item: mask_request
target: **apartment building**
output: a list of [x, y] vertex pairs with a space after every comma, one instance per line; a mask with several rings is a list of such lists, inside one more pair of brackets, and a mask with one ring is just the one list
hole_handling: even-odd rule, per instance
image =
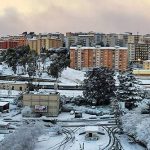
[[18, 47], [18, 42], [17, 41], [9, 40], [0, 40], [0, 49], [5, 49], [14, 48]]
[[144, 60], [148, 60], [149, 56], [150, 48], [150, 44], [140, 43], [136, 44], [135, 45], [135, 62], [139, 62], [143, 63]]
[[0, 40], [0, 49], [5, 49], [14, 48], [22, 46], [27, 45], [27, 41], [25, 37], [22, 35], [15, 35], [17, 36], [13, 36], [1, 37]]
[[113, 46], [120, 46], [122, 47], [127, 46], [128, 37], [129, 33], [120, 34], [112, 33], [107, 34], [94, 32], [89, 32], [85, 33], [81, 32], [74, 33], [70, 32], [67, 32], [66, 35], [65, 41], [67, 49], [68, 48], [70, 48], [70, 46], [74, 46], [81, 45], [85, 47], [89, 47], [99, 45], [108, 47], [107, 46], [115, 47]]
[[[140, 44], [144, 44], [144, 37], [141, 35], [134, 35], [130, 34], [132, 35], [128, 35], [128, 49], [129, 53], [128, 51], [129, 57], [128, 55], [129, 59], [129, 62], [136, 62], [137, 56], [136, 52], [138, 52], [138, 50], [136, 50], [139, 45], [140, 47]], [[138, 60], [140, 59], [139, 57]]]
[[65, 44], [67, 48], [71, 48], [69, 47], [75, 45], [80, 45], [88, 47], [89, 46], [91, 46], [95, 43], [94, 40], [95, 39], [94, 34], [93, 32], [86, 33], [80, 32], [75, 33], [69, 32], [67, 32], [66, 35]]
[[70, 61], [71, 59], [70, 67], [76, 69], [88, 69], [96, 67], [107, 67], [111, 69], [114, 68], [114, 69], [123, 71], [127, 69], [128, 63], [128, 49], [125, 47], [102, 47], [98, 46], [94, 47], [86, 47], [78, 46], [76, 47], [70, 47]]
[[63, 46], [63, 43], [61, 39], [49, 37], [50, 36], [44, 37], [38, 36], [40, 37], [34, 37], [30, 39], [28, 39], [28, 43], [30, 47], [31, 50], [35, 50], [39, 55], [41, 53], [41, 49], [43, 48], [47, 49], [52, 48], [58, 48]]

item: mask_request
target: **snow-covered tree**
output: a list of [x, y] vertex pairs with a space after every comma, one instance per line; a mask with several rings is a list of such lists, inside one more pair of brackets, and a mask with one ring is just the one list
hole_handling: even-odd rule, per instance
[[84, 81], [83, 88], [84, 89], [83, 93], [85, 100], [86, 98], [87, 103], [94, 105], [98, 105], [109, 104], [111, 99], [114, 95], [115, 87], [115, 81], [113, 77], [114, 76], [114, 72], [112, 70], [102, 67], [104, 68], [95, 68], [91, 71], [88, 71], [87, 73], [87, 77]]
[[57, 125], [53, 126], [51, 129], [50, 127], [50, 131], [55, 132], [57, 136], [58, 135], [59, 135], [63, 133], [63, 129], [60, 125]]
[[127, 73], [123, 73], [118, 76], [119, 82], [120, 82], [117, 92], [117, 97], [119, 101], [121, 101], [125, 102], [125, 104], [126, 108], [131, 109], [135, 107], [136, 107], [136, 102], [137, 102], [141, 101], [144, 94], [144, 93], [141, 88], [139, 84], [139, 82], [132, 73], [133, 72], [125, 72]]
[[147, 118], [145, 119], [140, 123], [137, 125], [136, 133], [137, 137], [137, 139], [143, 142], [147, 145], [147, 148], [150, 149], [150, 118]]
[[127, 133], [132, 136], [146, 145], [147, 145], [147, 148], [150, 149], [150, 120], [149, 115], [145, 114], [141, 114], [141, 110], [138, 108], [135, 109], [125, 114], [122, 117], [123, 130]]
[[25, 106], [22, 111], [22, 116], [25, 117], [30, 117], [32, 113], [32, 109], [28, 106]]
[[48, 68], [48, 74], [55, 78], [58, 78], [61, 73], [65, 67], [66, 68], [68, 65], [69, 67], [70, 61], [68, 51], [66, 48], [60, 48], [56, 49], [53, 49], [49, 51], [50, 57], [49, 55], [51, 62], [52, 60], [52, 62]]
[[123, 130], [128, 133], [132, 135], [136, 135], [136, 125], [142, 121], [142, 115], [141, 117], [140, 112], [135, 111], [131, 111], [127, 113], [123, 116], [122, 117]]
[[29, 64], [27, 63], [31, 64], [32, 61], [32, 64], [34, 60], [34, 63], [37, 58], [37, 54], [34, 50], [30, 50], [30, 48], [28, 44], [27, 46], [23, 46], [15, 48], [14, 49], [10, 48], [5, 52], [2, 53], [2, 61], [3, 61], [7, 64], [8, 64], [9, 67], [12, 67], [12, 69], [16, 75], [17, 68], [18, 64], [20, 66], [23, 66], [25, 72], [26, 68], [26, 64]]
[[18, 129], [13, 133], [7, 137], [0, 143], [0, 150], [33, 150], [34, 148], [35, 143], [39, 135], [40, 136], [43, 132], [44, 134], [43, 126], [40, 124], [31, 124], [23, 126]]

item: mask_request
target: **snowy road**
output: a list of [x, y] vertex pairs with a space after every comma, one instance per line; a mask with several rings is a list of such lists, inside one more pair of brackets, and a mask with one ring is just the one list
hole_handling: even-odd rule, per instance
[[[35, 150], [114, 150], [112, 149], [117, 150], [143, 150], [145, 149], [137, 144], [132, 143], [129, 143], [127, 137], [123, 135], [119, 136], [117, 136], [114, 134], [117, 128], [115, 127], [104, 127], [100, 126], [99, 129], [103, 131], [104, 131], [105, 135], [101, 135], [99, 136], [99, 140], [95, 141], [89, 141], [85, 140], [85, 134], [83, 134], [79, 135], [84, 131], [84, 127], [77, 127], [63, 128], [63, 134], [61, 135], [49, 135], [51, 134], [44, 135], [41, 137], [41, 141], [37, 143], [36, 144]], [[46, 140], [44, 140], [42, 142], [42, 138]]]

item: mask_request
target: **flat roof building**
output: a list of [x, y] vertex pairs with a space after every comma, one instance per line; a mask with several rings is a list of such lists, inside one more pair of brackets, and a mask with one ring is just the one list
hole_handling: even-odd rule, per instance
[[23, 97], [23, 106], [27, 106], [31, 107], [34, 113], [42, 115], [51, 116], [58, 116], [60, 108], [60, 94], [57, 92], [53, 92], [49, 93], [34, 93], [24, 94]]
[[70, 61], [71, 59], [70, 67], [74, 69], [88, 69], [98, 67], [107, 67], [111, 69], [115, 69], [117, 70], [124, 71], [127, 69], [128, 63], [128, 49], [125, 47], [118, 47], [120, 46], [112, 47], [103, 47], [99, 46], [93, 47], [86, 47], [79, 46], [75, 47], [70, 47]]

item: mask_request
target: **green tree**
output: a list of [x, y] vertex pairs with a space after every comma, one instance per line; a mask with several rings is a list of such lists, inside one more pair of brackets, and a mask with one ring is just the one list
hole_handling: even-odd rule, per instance
[[15, 73], [16, 73], [18, 61], [19, 56], [17, 52], [16, 54], [16, 50], [11, 48], [9, 49], [8, 49], [5, 53], [4, 52], [2, 57], [4, 58], [2, 58], [5, 63], [10, 67], [12, 67], [12, 69], [14, 72]]
[[92, 70], [87, 72], [87, 77], [84, 81], [83, 88], [84, 89], [83, 92], [84, 97], [86, 100], [88, 104], [95, 105], [100, 105], [109, 104], [112, 97], [115, 96], [114, 91], [116, 90], [115, 85], [115, 81], [113, 77], [114, 76], [114, 72], [112, 70], [102, 67], [104, 68], [95, 68]]
[[20, 65], [24, 67], [25, 70], [26, 64], [35, 62], [37, 58], [37, 54], [34, 50], [30, 50], [30, 48], [27, 44], [27, 46], [24, 46], [18, 47], [14, 49], [11, 48], [6, 51], [7, 52], [2, 53], [2, 60], [6, 63], [7, 63], [10, 68], [11, 66], [14, 72], [15, 73], [16, 73], [17, 67], [17, 65]]
[[68, 52], [66, 48], [61, 48], [57, 49], [53, 49], [53, 55], [51, 51], [51, 53], [50, 58], [52, 62], [48, 68], [48, 74], [57, 79], [60, 75], [64, 68], [66, 68], [68, 65], [69, 67], [70, 61]]
[[135, 107], [136, 107], [136, 103], [142, 100], [143, 98], [141, 97], [144, 97], [144, 93], [139, 84], [139, 82], [132, 73], [132, 71], [128, 71], [130, 72], [121, 73], [118, 77], [120, 83], [118, 88], [117, 91], [117, 97], [119, 101], [125, 102], [125, 104], [126, 108], [131, 109]]

